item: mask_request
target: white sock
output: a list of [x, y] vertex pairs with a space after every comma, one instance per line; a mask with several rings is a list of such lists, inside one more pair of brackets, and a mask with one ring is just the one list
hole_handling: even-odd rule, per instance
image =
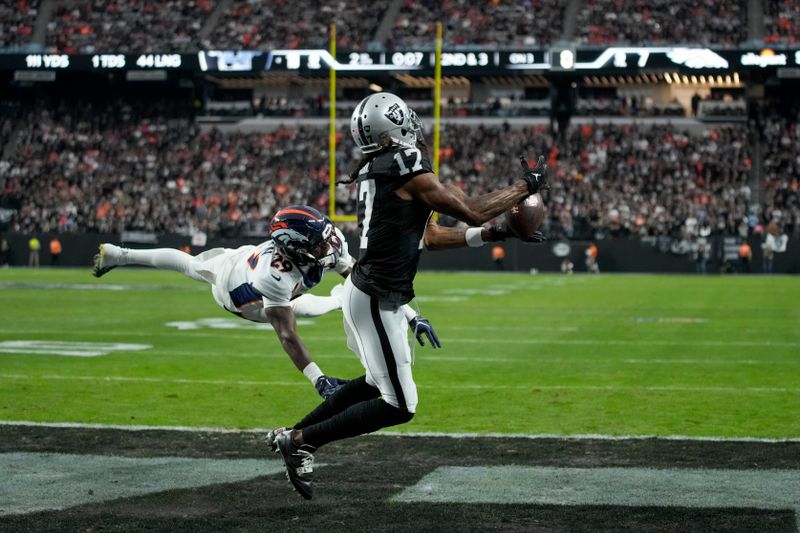
[[200, 263], [192, 256], [176, 249], [164, 248], [158, 249], [146, 249], [142, 250], [128, 249], [125, 255], [126, 259], [125, 264], [145, 265], [165, 270], [170, 270], [178, 272], [198, 281], [205, 281], [195, 270]]
[[291, 305], [296, 316], [303, 317], [314, 317], [322, 315], [337, 309], [341, 308], [341, 302], [337, 297], [329, 296], [326, 297], [309, 294], [305, 294], [291, 301]]

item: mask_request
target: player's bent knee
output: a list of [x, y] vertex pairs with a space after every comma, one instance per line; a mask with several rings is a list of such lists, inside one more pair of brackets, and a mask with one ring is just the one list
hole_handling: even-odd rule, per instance
[[388, 408], [387, 416], [389, 425], [395, 425], [407, 423], [413, 419], [415, 413], [412, 411], [392, 405], [387, 402], [386, 404]]

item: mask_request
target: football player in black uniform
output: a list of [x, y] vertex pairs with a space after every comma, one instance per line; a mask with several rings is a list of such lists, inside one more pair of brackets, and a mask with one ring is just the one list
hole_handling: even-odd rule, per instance
[[[365, 156], [351, 176], [356, 182], [359, 204], [360, 256], [342, 290], [342, 308], [349, 347], [358, 355], [366, 371], [365, 375], [350, 381], [290, 429], [278, 428], [267, 435], [268, 444], [283, 455], [290, 482], [304, 498], [312, 498], [313, 452], [319, 447], [333, 441], [376, 431], [382, 428], [408, 422], [413, 418], [417, 403], [417, 392], [411, 369], [411, 356], [402, 306], [414, 298], [413, 283], [421, 250], [483, 245], [488, 240], [499, 240], [511, 235], [501, 227], [479, 227], [546, 185], [544, 157], [540, 157], [536, 168], [525, 171], [520, 179], [507, 188], [475, 197], [467, 197], [459, 191], [442, 185], [433, 171], [422, 140], [422, 125], [414, 112], [398, 97], [389, 93], [375, 93], [361, 101], [351, 117], [351, 134]], [[429, 222], [433, 209], [474, 226], [467, 228], [443, 228]], [[431, 329], [426, 320], [418, 328]], [[428, 337], [434, 345], [439, 344], [434, 335]], [[541, 240], [540, 234], [531, 240]]]

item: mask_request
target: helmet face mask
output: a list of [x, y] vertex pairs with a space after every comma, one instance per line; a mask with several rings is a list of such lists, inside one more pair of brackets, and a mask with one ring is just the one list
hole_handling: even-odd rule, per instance
[[422, 123], [414, 111], [408, 107], [402, 99], [392, 93], [375, 93], [363, 99], [356, 107], [351, 117], [351, 134], [355, 142], [364, 154], [373, 153], [393, 144], [414, 147], [418, 141], [422, 141]]

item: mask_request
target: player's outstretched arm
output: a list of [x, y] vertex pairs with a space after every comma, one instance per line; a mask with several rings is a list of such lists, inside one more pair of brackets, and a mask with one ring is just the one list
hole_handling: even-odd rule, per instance
[[506, 188], [476, 197], [471, 198], [458, 194], [451, 188], [443, 186], [436, 175], [432, 173], [425, 173], [416, 176], [407, 182], [404, 186], [397, 190], [398, 196], [407, 199], [416, 198], [432, 209], [463, 221], [471, 225], [476, 226], [488, 221], [509, 209], [528, 195], [528, 186], [525, 181], [521, 180]]
[[285, 306], [266, 308], [266, 314], [284, 349], [297, 368], [310, 380], [322, 397], [326, 399], [348, 381], [324, 375], [312, 358], [308, 350], [297, 333], [295, 316], [291, 307]]
[[314, 362], [310, 353], [298, 335], [297, 331], [295, 314], [290, 306], [266, 307], [266, 315], [276, 334], [283, 348], [297, 368], [301, 372]]

